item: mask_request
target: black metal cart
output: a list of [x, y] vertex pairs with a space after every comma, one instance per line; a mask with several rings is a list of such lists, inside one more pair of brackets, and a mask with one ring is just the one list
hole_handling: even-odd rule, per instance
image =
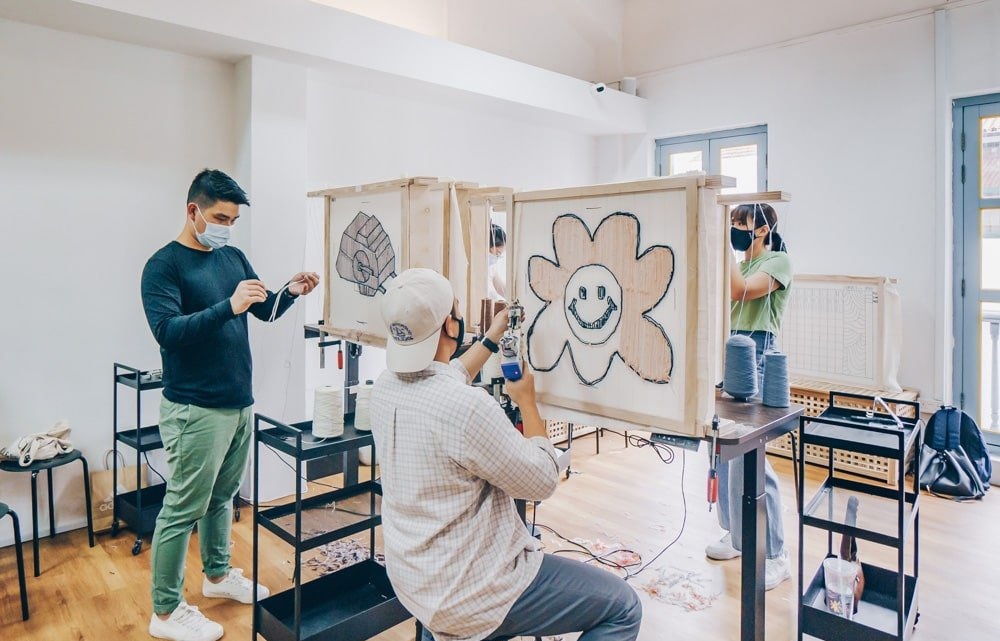
[[[297, 479], [303, 478], [305, 462], [319, 458], [340, 455], [368, 446], [372, 448], [372, 477], [376, 468], [374, 440], [370, 432], [356, 431], [352, 415], [346, 415], [344, 433], [341, 437], [321, 439], [312, 434], [310, 421], [289, 425], [256, 413], [254, 420], [254, 499], [253, 576], [258, 577], [260, 527], [265, 528], [294, 549], [294, 587], [257, 602], [254, 590], [253, 631], [269, 641], [362, 641], [412, 617], [397, 599], [383, 567], [375, 561], [375, 529], [380, 523], [381, 485], [376, 479], [354, 483], [303, 499], [301, 483], [296, 482], [295, 500], [275, 507], [259, 508], [260, 443], [293, 458]], [[303, 584], [301, 570], [303, 552], [367, 530], [369, 534], [369, 559]]]
[[[826, 478], [812, 499], [805, 503], [803, 491], [798, 496], [799, 526], [799, 599], [798, 640], [804, 636], [831, 641], [850, 639], [857, 641], [902, 641], [910, 638], [918, 617], [919, 509], [920, 498], [917, 478], [913, 478], [911, 489], [907, 491], [905, 475], [907, 464], [912, 458], [918, 470], [923, 427], [917, 402], [831, 392], [828, 409], [816, 418], [800, 418], [799, 458], [804, 461], [806, 446], [815, 445], [829, 448]], [[861, 563], [866, 585], [853, 621], [832, 612], [826, 607], [823, 567], [810, 578], [804, 575], [805, 526], [827, 531], [827, 556], [834, 555], [833, 535], [837, 533], [893, 548], [897, 557], [894, 569]], [[861, 482], [834, 475], [833, 449], [895, 459], [898, 477], [895, 489]], [[850, 494], [861, 495], [859, 520], [853, 526], [844, 521], [844, 508]], [[912, 573], [907, 573], [906, 548], [912, 542]], [[805, 466], [799, 466], [798, 487], [804, 488]], [[911, 409], [912, 418], [899, 416], [899, 408]], [[871, 403], [873, 410], [857, 409], [860, 403]], [[894, 406], [894, 418], [885, 406]]]
[[[163, 388], [162, 380], [158, 372], [143, 371], [120, 363], [114, 363], [113, 446], [113, 518], [111, 534], [116, 537], [120, 528], [119, 520], [124, 521], [137, 534], [132, 550], [133, 555], [138, 555], [142, 548], [142, 536], [153, 533], [156, 519], [162, 506], [166, 486], [162, 484], [143, 487], [141, 474], [142, 466], [140, 460], [146, 452], [163, 448], [158, 425], [142, 426], [142, 392]], [[118, 457], [120, 443], [136, 451], [136, 490], [118, 495]], [[135, 429], [119, 430], [119, 385], [135, 390]]]

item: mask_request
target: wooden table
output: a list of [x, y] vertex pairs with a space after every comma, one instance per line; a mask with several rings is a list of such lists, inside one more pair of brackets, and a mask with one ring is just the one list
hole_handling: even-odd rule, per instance
[[[796, 429], [799, 417], [804, 413], [804, 407], [794, 404], [787, 408], [768, 408], [757, 402], [739, 402], [717, 393], [716, 410], [721, 419], [728, 419], [752, 429], [742, 431], [735, 425], [728, 425], [720, 429], [717, 447], [721, 464], [742, 455], [744, 462], [741, 547], [742, 551], [741, 604], [741, 641], [765, 641], [765, 588], [766, 528], [765, 477], [764, 468], [766, 443]], [[712, 437], [710, 432], [705, 438], [711, 443]]]

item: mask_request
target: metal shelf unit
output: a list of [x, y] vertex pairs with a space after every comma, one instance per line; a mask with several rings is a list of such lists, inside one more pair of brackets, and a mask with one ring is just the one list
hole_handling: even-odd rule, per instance
[[[918, 470], [924, 424], [920, 419], [919, 402], [885, 398], [887, 403], [912, 409], [912, 417], [899, 416], [900, 425], [888, 414], [875, 411], [875, 398], [856, 394], [831, 392], [829, 406], [819, 417], [800, 417], [799, 457], [804, 457], [807, 445], [828, 447], [827, 476], [814, 496], [806, 504], [803, 491], [798, 493], [799, 533], [799, 594], [798, 641], [805, 637], [834, 641], [849, 639], [860, 641], [903, 641], [911, 637], [918, 618], [919, 516], [920, 499], [918, 479], [914, 478], [908, 491], [905, 482], [905, 470], [912, 457]], [[835, 614], [826, 607], [822, 565], [810, 579], [804, 574], [805, 526], [820, 529], [827, 532], [827, 556], [834, 555], [833, 534], [838, 533], [895, 549], [897, 556], [895, 568], [884, 568], [863, 562], [865, 589], [853, 620]], [[894, 489], [835, 476], [835, 449], [894, 460], [898, 479]], [[860, 522], [848, 525], [842, 517], [849, 493], [865, 495], [868, 508], [861, 510]], [[913, 557], [912, 574], [907, 573], [905, 551], [912, 544]], [[798, 466], [798, 485], [804, 489], [805, 466]], [[858, 401], [872, 404], [873, 411], [857, 409]]]
[[[260, 448], [261, 443], [293, 458], [296, 478], [303, 478], [305, 462], [372, 447], [372, 477], [376, 466], [374, 440], [371, 433], [355, 430], [352, 413], [345, 416], [344, 434], [336, 438], [319, 439], [312, 434], [310, 421], [289, 425], [256, 413], [254, 419], [254, 499], [253, 576], [258, 577], [260, 527], [265, 528], [294, 549], [294, 584], [292, 588], [259, 601], [254, 590], [253, 633], [269, 641], [362, 641], [412, 617], [397, 599], [383, 567], [375, 562], [375, 527], [381, 524], [380, 505], [381, 485], [375, 480], [350, 484], [346, 487], [303, 499], [301, 483], [296, 483], [295, 500], [283, 505], [261, 509], [258, 496]], [[369, 530], [370, 559], [302, 584], [302, 552], [364, 531]], [[318, 518], [319, 512], [333, 528], [319, 532], [307, 526], [311, 519]], [[337, 510], [345, 502], [353, 509]], [[331, 515], [330, 502], [335, 504]]]
[[[162, 506], [166, 485], [142, 486], [142, 468], [141, 459], [146, 452], [163, 448], [158, 425], [142, 426], [142, 393], [163, 388], [162, 379], [148, 372], [114, 362], [113, 407], [113, 517], [111, 535], [116, 537], [120, 528], [120, 521], [124, 521], [137, 535], [132, 550], [133, 555], [138, 555], [142, 548], [142, 536], [153, 533], [156, 519]], [[136, 453], [136, 490], [118, 495], [118, 465], [120, 444], [132, 448]], [[119, 430], [119, 386], [135, 390], [136, 400], [135, 429]]]

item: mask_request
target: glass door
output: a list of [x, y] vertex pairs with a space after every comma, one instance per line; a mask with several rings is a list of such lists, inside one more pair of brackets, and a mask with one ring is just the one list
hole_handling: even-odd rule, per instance
[[956, 284], [955, 323], [955, 367], [956, 389], [961, 407], [975, 418], [991, 443], [1000, 445], [1000, 333], [1000, 94], [955, 102], [956, 149], [955, 222]]

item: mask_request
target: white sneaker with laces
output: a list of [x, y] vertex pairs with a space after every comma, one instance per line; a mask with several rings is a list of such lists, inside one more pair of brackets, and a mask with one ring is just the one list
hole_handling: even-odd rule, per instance
[[790, 570], [790, 564], [787, 550], [785, 550], [777, 558], [765, 560], [765, 590], [771, 590], [776, 587], [781, 583], [791, 577]]
[[728, 560], [740, 557], [741, 553], [739, 550], [735, 549], [732, 543], [732, 535], [728, 531], [719, 541], [709, 544], [706, 548], [705, 552], [707, 557], [716, 560]]
[[[220, 583], [213, 583], [206, 576], [203, 580], [203, 596], [211, 598], [228, 598], [246, 604], [253, 604], [253, 581], [244, 577], [242, 569], [232, 568]], [[257, 597], [258, 601], [270, 596], [268, 588], [258, 583], [257, 588]]]
[[221, 625], [209, 619], [199, 612], [198, 608], [182, 601], [166, 620], [161, 620], [154, 612], [149, 625], [149, 634], [153, 637], [170, 641], [216, 641], [222, 637], [224, 632]]

